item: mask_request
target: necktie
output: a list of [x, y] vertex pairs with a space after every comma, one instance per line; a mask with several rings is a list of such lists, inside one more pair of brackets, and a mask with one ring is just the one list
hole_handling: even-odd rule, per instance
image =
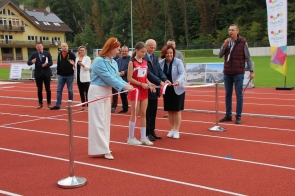
[[153, 62], [153, 54], [151, 54], [150, 57], [151, 62]]
[[42, 63], [42, 53], [39, 53], [39, 58]]

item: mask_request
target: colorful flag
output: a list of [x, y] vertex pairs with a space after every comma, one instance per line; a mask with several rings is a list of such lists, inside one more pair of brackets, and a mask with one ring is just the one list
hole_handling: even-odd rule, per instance
[[268, 36], [271, 49], [271, 55], [270, 66], [277, 71], [285, 75], [286, 77], [287, 55], [287, 22], [288, 24], [287, 16], [287, 0], [266, 0], [267, 9], [268, 25]]

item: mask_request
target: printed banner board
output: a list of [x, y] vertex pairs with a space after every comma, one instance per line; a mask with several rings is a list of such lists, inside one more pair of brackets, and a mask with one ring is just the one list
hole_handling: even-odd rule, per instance
[[22, 69], [22, 65], [20, 64], [11, 64], [10, 70], [10, 74], [9, 79], [21, 79]]
[[[186, 82], [191, 83], [201, 84], [204, 83], [215, 83], [216, 80], [218, 80], [218, 83], [224, 84], [224, 76], [223, 71], [224, 63], [187, 63], [186, 66]], [[244, 79], [243, 83], [245, 84], [249, 81], [249, 77], [250, 73], [246, 64]], [[251, 88], [255, 85], [251, 84]], [[254, 62], [253, 65], [254, 67]]]

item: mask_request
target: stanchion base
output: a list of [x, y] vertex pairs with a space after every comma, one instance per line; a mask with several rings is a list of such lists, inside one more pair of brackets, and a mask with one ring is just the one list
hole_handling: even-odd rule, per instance
[[72, 176], [74, 177], [70, 177], [62, 179], [58, 181], [58, 186], [62, 188], [75, 188], [80, 187], [85, 185], [87, 180], [85, 180], [87, 179], [82, 177], [78, 177]]
[[226, 130], [226, 129], [219, 126], [215, 126], [210, 128], [209, 127], [209, 131], [222, 132]]
[[287, 86], [279, 86], [281, 87], [276, 87], [276, 90], [293, 90], [294, 88], [295, 87]]

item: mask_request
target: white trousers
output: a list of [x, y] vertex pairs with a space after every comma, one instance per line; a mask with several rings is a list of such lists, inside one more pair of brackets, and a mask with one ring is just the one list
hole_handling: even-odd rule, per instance
[[[111, 114], [110, 97], [104, 99], [93, 102], [88, 105], [88, 122], [89, 120], [88, 127], [88, 155], [98, 155], [103, 154], [110, 153], [109, 145], [110, 143], [110, 122]], [[111, 91], [112, 87], [106, 86], [90, 85], [88, 92], [88, 101], [92, 100], [109, 95], [113, 92]]]

